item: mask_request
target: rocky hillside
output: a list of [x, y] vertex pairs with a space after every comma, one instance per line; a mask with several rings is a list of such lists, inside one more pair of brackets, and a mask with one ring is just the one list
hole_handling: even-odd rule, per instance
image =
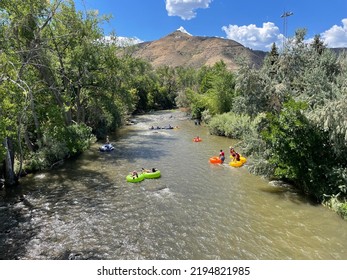
[[237, 69], [239, 61], [244, 61], [256, 67], [260, 67], [266, 54], [267, 53], [258, 51], [253, 51], [232, 40], [214, 37], [193, 36], [187, 33], [182, 27], [174, 32], [158, 40], [137, 44], [132, 50], [134, 57], [141, 58], [150, 62], [155, 68], [166, 65], [173, 67], [180, 66], [198, 68], [205, 65], [210, 66], [221, 60], [225, 62], [228, 68], [233, 71]]

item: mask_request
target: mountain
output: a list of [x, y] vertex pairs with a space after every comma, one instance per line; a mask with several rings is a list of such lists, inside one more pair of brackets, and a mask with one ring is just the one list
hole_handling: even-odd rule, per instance
[[216, 37], [192, 36], [182, 27], [172, 33], [158, 40], [140, 43], [132, 47], [132, 56], [143, 59], [149, 62], [156, 68], [162, 66], [168, 66], [175, 67], [179, 66], [199, 68], [205, 65], [212, 66], [217, 62], [223, 60], [227, 66], [231, 71], [238, 69], [238, 62], [243, 60], [257, 68], [261, 66], [266, 53], [261, 51], [253, 51], [247, 48], [235, 41]]
[[346, 54], [347, 52], [347, 48], [331, 48], [331, 50], [337, 54], [338, 55], [339, 55], [345, 52]]

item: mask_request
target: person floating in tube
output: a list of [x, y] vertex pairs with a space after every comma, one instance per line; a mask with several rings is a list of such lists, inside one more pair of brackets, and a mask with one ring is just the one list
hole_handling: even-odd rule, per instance
[[134, 170], [131, 175], [132, 175], [133, 179], [138, 178], [138, 172], [135, 170]]
[[229, 149], [230, 147], [230, 155], [233, 157], [234, 161], [240, 161], [240, 154], [235, 151], [233, 147], [230, 146]]

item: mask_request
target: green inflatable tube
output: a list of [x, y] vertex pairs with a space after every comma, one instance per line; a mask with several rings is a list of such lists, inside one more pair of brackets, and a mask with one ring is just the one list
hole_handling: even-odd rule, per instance
[[144, 174], [144, 178], [149, 179], [159, 178], [161, 176], [161, 172], [158, 170], [154, 172], [147, 172], [142, 174]]
[[132, 178], [134, 177], [130, 174], [126, 176], [127, 183], [128, 182], [134, 183], [143, 181], [145, 178], [144, 173], [143, 175], [142, 173], [137, 176], [139, 177]]

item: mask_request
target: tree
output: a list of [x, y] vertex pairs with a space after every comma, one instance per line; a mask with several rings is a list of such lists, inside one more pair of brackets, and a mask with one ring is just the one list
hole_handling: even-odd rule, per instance
[[270, 162], [275, 165], [275, 174], [278, 178], [290, 180], [293, 183], [306, 194], [314, 198], [320, 203], [323, 199], [325, 194], [337, 194], [339, 190], [336, 182], [342, 179], [339, 174], [335, 172], [334, 168], [336, 165], [332, 142], [329, 139], [328, 133], [313, 124], [302, 112], [308, 107], [304, 103], [291, 100], [284, 105], [283, 109], [279, 115], [268, 114], [268, 129], [263, 133], [263, 137], [271, 151]]
[[267, 60], [269, 61], [271, 65], [273, 65], [278, 61], [279, 55], [278, 49], [276, 45], [276, 43], [273, 43], [271, 47], [271, 51], [270, 52], [267, 56]]
[[212, 115], [225, 113], [230, 111], [232, 107], [233, 100], [235, 95], [235, 79], [234, 74], [227, 69], [226, 65], [223, 61], [219, 61], [211, 67], [206, 66], [201, 68], [198, 73], [198, 84], [200, 84], [198, 91], [202, 96], [201, 101], [202, 98], [204, 104], [201, 109], [209, 111]]
[[[100, 21], [93, 12], [84, 19], [81, 13], [76, 13], [73, 1], [44, 1], [39, 0], [15, 1], [1, 1], [0, 5], [1, 19], [0, 39], [2, 51], [0, 55], [0, 61], [1, 69], [0, 73], [1, 129], [1, 148], [0, 159], [5, 161], [7, 184], [11, 186], [16, 179], [13, 173], [14, 160], [19, 159], [20, 167], [25, 157], [39, 163], [51, 164], [53, 160], [60, 159], [78, 153], [87, 147], [82, 142], [86, 144], [91, 140], [89, 128], [85, 127], [83, 123], [85, 119], [85, 109], [90, 101], [90, 94], [95, 86], [95, 74], [105, 68], [104, 61], [108, 61], [115, 57], [115, 53], [106, 57], [98, 54], [105, 54], [106, 44], [98, 44], [98, 39], [103, 36], [98, 27]], [[21, 166], [18, 173], [21, 174]], [[36, 163], [36, 168], [40, 168]]]
[[321, 40], [320, 35], [315, 35], [312, 44], [311, 42], [311, 46], [320, 56], [326, 48], [326, 46], [325, 46], [323, 41]]
[[[306, 33], [306, 29], [299, 29], [281, 54], [273, 43], [271, 51], [265, 59], [262, 68], [259, 70], [243, 65], [237, 73], [236, 82], [236, 95], [233, 99], [233, 107], [232, 112], [239, 114], [240, 118], [245, 114], [251, 117], [251, 132], [241, 136], [244, 150], [254, 156], [253, 161], [262, 164], [250, 168], [261, 174], [291, 181], [306, 194], [321, 202], [325, 195], [335, 195], [345, 192], [347, 184], [347, 168], [346, 164], [347, 150], [347, 124], [345, 116], [346, 112], [347, 78], [347, 54], [343, 53], [338, 56], [324, 46], [318, 35], [312, 44], [307, 44], [304, 39]], [[227, 121], [238, 117], [222, 115], [211, 120], [211, 132], [227, 136], [228, 126]], [[205, 88], [213, 89], [212, 82], [203, 84]]]
[[257, 70], [246, 65], [243, 65], [239, 71], [236, 80], [236, 90], [238, 94], [233, 103], [233, 111], [242, 114], [246, 114], [253, 118], [260, 113], [270, 111], [269, 107], [270, 103], [270, 98], [269, 96], [271, 92], [271, 86], [270, 77], [261, 73]]

